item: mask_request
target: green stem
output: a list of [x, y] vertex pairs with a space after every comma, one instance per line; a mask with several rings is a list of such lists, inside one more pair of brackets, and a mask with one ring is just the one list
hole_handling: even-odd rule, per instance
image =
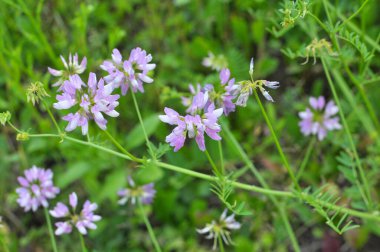
[[16, 132], [22, 134], [20, 133], [24, 133], [24, 132], [20, 130], [16, 127], [9, 121], [8, 122], [8, 123]]
[[45, 108], [54, 124], [58, 132], [58, 134], [61, 134], [62, 133], [60, 128], [59, 127], [59, 126], [52, 113], [49, 107], [43, 99], [42, 102]]
[[224, 252], [224, 246], [223, 241], [221, 235], [219, 235], [218, 238], [218, 240], [220, 252]]
[[296, 176], [296, 180], [298, 181], [301, 177], [306, 166], [309, 160], [311, 154], [316, 142], [316, 138], [314, 136], [309, 143], [307, 148], [306, 153], [302, 161], [299, 169]]
[[341, 105], [336, 91], [326, 64], [324, 57], [321, 57], [321, 59], [323, 67], [328, 83], [333, 94], [334, 99], [339, 109], [339, 114], [342, 121], [343, 125], [345, 131], [352, 149], [356, 164], [358, 170], [366, 193], [366, 197], [362, 197], [365, 202], [368, 208], [371, 209], [372, 202], [371, 198], [371, 194], [368, 183], [367, 179], [365, 176], [361, 163], [354, 141], [343, 112], [342, 106]]
[[324, 23], [316, 16], [310, 12], [308, 12], [308, 16], [309, 15], [314, 18], [321, 27], [328, 33], [329, 31]]
[[82, 252], [87, 252], [88, 251], [86, 247], [84, 239], [82, 234], [78, 232], [80, 239], [81, 244]]
[[360, 12], [365, 6], [368, 2], [370, 0], [365, 0], [357, 11], [350, 16], [350, 17], [345, 20], [344, 21], [341, 25], [342, 26], [343, 26], [352, 19], [360, 13]]
[[[380, 45], [373, 39], [366, 34], [362, 32], [360, 28], [358, 28], [355, 24], [350, 21], [347, 21], [346, 24], [350, 29], [356, 33], [361, 34], [364, 38], [364, 39], [367, 43], [368, 44], [372, 46], [376, 51], [380, 52]], [[324, 4], [329, 8], [335, 13], [336, 13], [339, 18], [344, 22], [348, 19], [343, 14], [328, 1], [325, 1]]]
[[[263, 188], [234, 181], [228, 180], [225, 182], [230, 184], [236, 188], [238, 188], [255, 192], [262, 193], [268, 195], [278, 196], [283, 197], [293, 197], [293, 194], [291, 192], [279, 191], [268, 189]], [[195, 177], [212, 182], [218, 181], [219, 179], [218, 177], [212, 176], [187, 169], [173, 165], [161, 162], [154, 163], [160, 167], [180, 173]]]
[[144, 136], [146, 141], [146, 143], [148, 147], [151, 152], [152, 154], [153, 152], [153, 150], [151, 148], [149, 139], [146, 131], [145, 126], [143, 122], [139, 107], [134, 93], [132, 90], [131, 92], [133, 100], [133, 101], [138, 118], [143, 131]]
[[219, 141], [218, 142], [218, 147], [220, 159], [221, 174], [224, 175], [225, 173], [224, 160], [223, 149], [221, 140]]
[[107, 136], [120, 151], [126, 155], [132, 160], [137, 162], [141, 161], [139, 159], [129, 152], [123, 147], [122, 146], [107, 130], [104, 130], [104, 132]]
[[[30, 138], [47, 137], [52, 137], [59, 138], [63, 140], [67, 140], [73, 142], [95, 148], [100, 150], [111, 154], [128, 160], [132, 160], [132, 158], [128, 155], [118, 152], [102, 146], [96, 144], [91, 142], [84, 141], [70, 137], [62, 135], [52, 134], [30, 134], [28, 135]], [[138, 162], [142, 162], [142, 159], [139, 159], [135, 161]]]
[[53, 230], [51, 222], [50, 216], [48, 212], [48, 209], [46, 208], [44, 208], [45, 217], [47, 222], [49, 233], [50, 238], [52, 246], [54, 252], [58, 252], [58, 251]]
[[161, 252], [161, 249], [155, 235], [152, 227], [150, 223], [148, 218], [147, 217], [143, 207], [139, 199], [137, 202], [137, 203], [144, 221], [145, 224], [149, 233], [149, 235], [154, 246], [156, 251], [159, 252]]
[[285, 156], [281, 146], [279, 142], [276, 134], [273, 127], [271, 122], [259, 97], [256, 90], [254, 90], [254, 94], [263, 115], [271, 133], [278, 151], [289, 174], [294, 185], [298, 191], [301, 191], [301, 189], [294, 175], [294, 173], [291, 168], [286, 157]]
[[[228, 180], [226, 181], [236, 188], [238, 188], [267, 195], [272, 199], [271, 195], [272, 196], [284, 197], [289, 198], [299, 198], [296, 193], [285, 191], [280, 191], [268, 189], [233, 181]], [[45, 137], [63, 138], [63, 139], [87, 146], [95, 148], [116, 156], [123, 158], [127, 160], [131, 160], [129, 156], [95, 144], [69, 137], [55, 134], [31, 134], [28, 136], [32, 138]], [[316, 200], [323, 206], [328, 207], [334, 210], [338, 210], [342, 213], [346, 213], [350, 215], [365, 219], [372, 220], [380, 222], [380, 217], [378, 213], [370, 213], [362, 212], [344, 207], [335, 205], [321, 200]], [[218, 180], [217, 177], [193, 171], [188, 169], [165, 163], [161, 162], [155, 162], [159, 167], [202, 179], [213, 182]], [[253, 171], [262, 185], [267, 185], [263, 179], [244, 152], [241, 152], [243, 160], [246, 158], [248, 162], [247, 164]], [[304, 192], [301, 198], [312, 197]], [[143, 160], [139, 159], [139, 162], [143, 162]]]
[[215, 174], [218, 175], [218, 178], [220, 174], [221, 175], [215, 163], [211, 157], [208, 151], [207, 152], [207, 148], [204, 152], [206, 155], [213, 169]]
[[[223, 132], [225, 133], [245, 163], [249, 168], [262, 186], [264, 190], [271, 190], [269, 186], [249, 158], [230, 130], [229, 130], [228, 126], [222, 123]], [[296, 237], [293, 230], [291, 226], [287, 215], [283, 212], [283, 208], [278, 200], [273, 196], [275, 195], [268, 195], [269, 198], [278, 210], [283, 223], [286, 229], [293, 247], [294, 251], [299, 252], [301, 251]], [[296, 197], [296, 195], [292, 193], [291, 197]]]
[[367, 85], [375, 83], [379, 83], [380, 81], [380, 77], [378, 77], [368, 80], [362, 82], [361, 84], [363, 85]]
[[358, 90], [361, 97], [362, 98], [372, 120], [376, 127], [379, 132], [380, 130], [380, 125], [375, 112], [368, 98], [363, 86], [356, 78], [351, 71], [344, 58], [341, 53], [340, 47], [336, 37], [335, 33], [330, 33], [330, 37], [336, 49], [340, 59], [343, 64], [343, 66], [350, 79]]
[[326, 1], [326, 0], [321, 1], [323, 2], [323, 7], [324, 5], [325, 12], [327, 16], [328, 20], [331, 26], [332, 23], [333, 25], [332, 19], [330, 15], [330, 13], [327, 8]]

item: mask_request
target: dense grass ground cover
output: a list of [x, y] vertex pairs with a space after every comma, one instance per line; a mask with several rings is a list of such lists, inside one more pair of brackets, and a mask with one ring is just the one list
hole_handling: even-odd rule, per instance
[[[80, 208], [86, 199], [99, 205], [95, 212], [103, 218], [96, 222], [98, 228], [81, 237], [75, 227], [71, 234], [55, 236], [58, 251], [114, 251], [211, 251], [214, 242], [196, 231], [220, 217], [225, 208], [242, 225], [239, 229], [231, 230], [232, 246], [218, 244], [218, 250], [239, 251], [379, 251], [380, 220], [379, 207], [380, 142], [379, 70], [380, 34], [379, 4], [375, 1], [271, 1], [251, 0], [223, 1], [219, 0], [201, 1], [174, 0], [170, 1], [48, 1], [0, 0], [0, 113], [9, 111], [11, 115], [1, 113], [0, 158], [0, 251], [54, 251], [43, 208], [27, 212], [17, 203], [19, 182], [17, 178], [34, 165], [53, 170], [55, 186], [60, 187], [60, 194], [49, 202], [49, 211], [60, 201], [68, 205], [70, 193], [77, 192]], [[80, 59], [87, 57], [87, 68], [81, 77], [87, 83], [88, 73], [93, 72], [100, 78], [108, 74], [99, 67], [105, 60], [110, 60], [113, 49], [117, 48], [126, 60], [132, 48], [140, 47], [152, 55], [156, 67], [147, 75], [155, 81], [144, 85], [145, 92], [129, 92], [120, 98], [116, 110], [121, 114], [115, 118], [108, 117], [107, 131], [101, 130], [93, 120], [89, 123], [88, 136], [82, 136], [80, 128], [61, 135], [68, 123], [60, 118], [68, 113], [53, 108], [58, 90], [51, 85], [59, 79], [49, 74], [47, 67], [64, 69], [59, 54], [67, 59], [70, 53], [78, 53]], [[159, 121], [165, 107], [173, 108], [182, 115], [187, 114], [180, 97], [189, 95], [188, 84], [220, 84], [219, 70], [229, 68], [241, 95], [250, 84], [254, 89], [245, 106], [237, 106], [236, 111], [219, 119], [222, 141], [215, 141], [206, 136], [206, 152], [201, 151], [194, 139], [187, 139], [184, 147], [176, 152], [164, 142], [174, 127]], [[342, 128], [331, 131], [321, 140], [316, 135], [305, 136], [301, 131], [299, 113], [309, 107], [309, 97], [320, 97], [334, 102], [339, 110], [335, 116]], [[117, 192], [128, 185], [128, 175], [139, 185], [154, 183], [156, 194], [152, 203], [141, 206], [130, 201], [120, 206]], [[279, 89], [265, 88], [274, 99], [273, 103], [265, 98], [257, 80], [279, 81]], [[208, 68], [204, 61], [211, 53], [215, 56]], [[250, 77], [250, 59], [254, 57], [254, 72]], [[37, 97], [43, 86], [49, 96]], [[138, 105], [141, 121], [136, 111], [135, 100]], [[31, 98], [39, 100], [33, 106]]]

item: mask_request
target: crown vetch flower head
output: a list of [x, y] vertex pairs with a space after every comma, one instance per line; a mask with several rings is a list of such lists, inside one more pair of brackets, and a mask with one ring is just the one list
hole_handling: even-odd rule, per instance
[[69, 204], [71, 208], [71, 212], [68, 206], [60, 202], [57, 204], [53, 210], [49, 211], [51, 215], [55, 218], [62, 218], [67, 220], [54, 223], [57, 228], [55, 232], [56, 235], [61, 235], [66, 233], [71, 233], [73, 227], [76, 227], [81, 234], [86, 235], [87, 233], [87, 229], [96, 229], [97, 227], [94, 222], [101, 220], [101, 218], [99, 215], [95, 215], [94, 212], [98, 207], [96, 203], [91, 203], [88, 199], [83, 205], [83, 207], [79, 214], [76, 214], [76, 210], [78, 203], [78, 199], [75, 191], [69, 195]]
[[53, 174], [51, 170], [47, 168], [47, 170], [34, 166], [29, 169], [24, 171], [25, 177], [18, 177], [18, 181], [21, 187], [17, 188], [16, 191], [19, 197], [18, 197], [17, 201], [20, 206], [24, 208], [25, 212], [30, 210], [35, 211], [41, 206], [48, 207], [48, 200], [56, 197], [60, 190], [53, 185]]
[[250, 73], [251, 80], [247, 80], [239, 82], [240, 85], [239, 90], [239, 94], [238, 98], [236, 102], [236, 105], [245, 107], [247, 103], [249, 96], [252, 94], [253, 90], [258, 89], [262, 94], [268, 101], [274, 102], [273, 98], [271, 96], [267, 90], [266, 91], [265, 87], [273, 89], [275, 89], [279, 88], [279, 83], [280, 82], [276, 81], [258, 80], [254, 81], [253, 78], [254, 62], [252, 57], [250, 64], [249, 75]]
[[190, 109], [190, 105], [191, 106], [195, 95], [196, 95], [203, 90], [200, 84], [198, 84], [195, 86], [191, 84], [189, 86], [190, 96], [182, 96], [181, 98], [182, 104]]
[[299, 113], [301, 120], [299, 124], [301, 131], [305, 136], [312, 135], [317, 135], [320, 141], [324, 139], [329, 131], [342, 129], [342, 127], [339, 122], [339, 117], [335, 116], [339, 110], [333, 101], [329, 101], [326, 105], [325, 97], [321, 96], [317, 98], [315, 97], [310, 97], [309, 102], [312, 108], [307, 108], [306, 110]]
[[233, 101], [236, 97], [239, 90], [239, 86], [235, 84], [235, 79], [233, 78], [230, 79], [230, 70], [227, 68], [225, 68], [220, 71], [219, 75], [220, 81], [220, 85], [206, 84], [202, 89], [198, 83], [196, 90], [191, 84], [189, 87], [192, 97], [182, 97], [182, 103], [189, 108], [186, 111], [187, 113], [194, 114], [198, 113], [201, 109], [207, 110], [210, 105], [214, 104], [215, 107], [222, 108], [226, 116], [231, 112], [235, 111], [235, 105]]
[[78, 55], [76, 52], [73, 57], [71, 53], [70, 52], [68, 63], [66, 61], [62, 55], [60, 57], [63, 63], [65, 69], [63, 70], [58, 70], [48, 67], [48, 69], [49, 73], [53, 75], [53, 76], [60, 77], [60, 78], [57, 82], [52, 85], [54, 86], [58, 86], [60, 87], [63, 83], [63, 82], [69, 78], [69, 76], [76, 74], [80, 74], [84, 72], [86, 68], [87, 64], [87, 60], [85, 56], [83, 58], [80, 64], [79, 65], [78, 59]]
[[201, 116], [198, 114], [192, 115], [188, 114], [184, 116], [179, 115], [179, 113], [169, 108], [164, 109], [166, 115], [159, 115], [160, 120], [171, 125], [176, 125], [171, 134], [166, 137], [166, 141], [173, 147], [175, 152], [183, 147], [186, 139], [186, 137], [191, 138], [195, 138], [197, 144], [201, 151], [205, 151], [206, 147], [205, 148], [204, 132], [211, 138], [215, 140], [221, 140], [221, 138], [218, 134], [221, 129], [220, 125], [217, 123], [218, 119], [223, 113], [223, 108], [215, 109], [213, 104], [208, 107], [206, 112]]
[[139, 186], [138, 187], [130, 176], [128, 178], [128, 182], [129, 186], [126, 188], [120, 189], [117, 196], [121, 197], [119, 201], [117, 202], [121, 205], [125, 204], [130, 200], [132, 204], [136, 204], [136, 201], [141, 201], [141, 203], [146, 204], [151, 204], [156, 193], [156, 191], [154, 188], [154, 183], [150, 183], [145, 185]]
[[123, 61], [122, 57], [119, 51], [116, 49], [113, 50], [112, 61], [104, 61], [102, 65], [100, 66], [103, 70], [107, 71], [109, 75], [104, 78], [106, 82], [114, 88], [121, 87], [121, 91], [124, 96], [130, 87], [134, 93], [138, 91], [144, 92], [143, 83], [152, 83], [153, 79], [150, 77], [148, 75], [151, 70], [155, 69], [156, 64], [150, 63], [152, 60], [152, 56], [145, 51], [138, 47], [133, 49], [132, 49], [128, 60]]
[[218, 93], [214, 88], [215, 91], [210, 93], [211, 99], [211, 100], [215, 105], [217, 107], [222, 107], [225, 115], [227, 116], [230, 113], [235, 111], [235, 103], [232, 101], [236, 98], [239, 91], [239, 86], [235, 84], [235, 79], [233, 78], [230, 79], [231, 75], [229, 68], [225, 68], [220, 71], [219, 77], [221, 82], [221, 89]]
[[61, 110], [71, 108], [78, 104], [79, 106], [78, 111], [74, 113], [70, 113], [62, 118], [69, 123], [65, 131], [72, 131], [78, 126], [82, 128], [82, 134], [85, 135], [88, 131], [88, 121], [93, 119], [100, 128], [104, 130], [106, 129], [107, 120], [104, 118], [103, 114], [113, 117], [119, 116], [119, 114], [115, 109], [119, 104], [118, 100], [120, 96], [118, 95], [111, 95], [112, 90], [105, 88], [103, 79], [100, 79], [98, 83], [95, 73], [90, 73], [87, 85], [82, 81], [78, 74], [69, 77], [69, 80], [65, 81], [62, 87], [62, 94], [57, 95], [58, 102], [53, 104], [54, 108]]
[[240, 229], [241, 225], [240, 223], [236, 221], [234, 217], [235, 217], [234, 214], [227, 216], [227, 209], [225, 209], [222, 214], [219, 220], [217, 221], [213, 220], [211, 223], [207, 224], [206, 225], [203, 229], [195, 229], [198, 233], [207, 235], [205, 239], [212, 239], [214, 240], [213, 245], [213, 250], [215, 250], [217, 246], [217, 240], [221, 237], [224, 243], [228, 245], [233, 244], [233, 243], [230, 236], [231, 231], [234, 230]]

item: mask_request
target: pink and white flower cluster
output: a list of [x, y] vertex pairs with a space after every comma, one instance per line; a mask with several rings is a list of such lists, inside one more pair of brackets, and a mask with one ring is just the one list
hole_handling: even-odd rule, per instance
[[67, 114], [62, 119], [69, 122], [66, 128], [66, 131], [72, 131], [77, 127], [81, 127], [83, 136], [88, 133], [88, 128], [89, 120], [94, 120], [97, 125], [104, 131], [106, 128], [107, 122], [103, 114], [113, 117], [119, 116], [119, 113], [115, 109], [119, 104], [118, 100], [120, 96], [111, 94], [112, 90], [106, 89], [104, 85], [104, 80], [100, 79], [98, 82], [95, 73], [90, 73], [87, 84], [83, 82], [79, 75], [73, 75], [69, 77], [69, 80], [64, 81], [61, 87], [61, 93], [56, 96], [57, 102], [53, 105], [55, 109], [62, 110], [76, 108], [76, 112]]
[[18, 177], [18, 181], [21, 187], [17, 188], [16, 191], [18, 195], [17, 201], [20, 206], [24, 208], [25, 212], [32, 210], [34, 212], [41, 206], [47, 209], [48, 205], [48, 200], [55, 198], [58, 193], [60, 192], [59, 188], [55, 187], [53, 183], [53, 174], [51, 170], [47, 168], [47, 170], [34, 166], [29, 169], [24, 171], [25, 177]]
[[71, 233], [74, 226], [81, 234], [86, 235], [87, 233], [87, 229], [96, 229], [97, 227], [94, 222], [101, 220], [101, 216], [94, 214], [94, 212], [98, 207], [96, 203], [92, 203], [87, 199], [78, 215], [77, 212], [78, 199], [75, 191], [69, 195], [69, 203], [71, 211], [68, 206], [60, 202], [58, 202], [54, 209], [49, 212], [54, 218], [65, 219], [65, 221], [60, 221], [54, 224], [57, 228], [55, 232], [56, 235], [59, 235]]
[[[46, 209], [49, 205], [48, 201], [54, 199], [60, 191], [59, 188], [55, 187], [53, 183], [53, 174], [51, 170], [40, 168], [34, 166], [24, 172], [25, 177], [18, 177], [18, 181], [21, 187], [17, 188], [18, 197], [17, 201], [20, 207], [23, 207], [26, 212], [31, 210], [35, 212], [41, 205]], [[72, 193], [69, 197], [69, 204], [71, 207], [71, 211], [65, 204], [58, 202], [56, 206], [50, 213], [53, 217], [67, 219], [64, 221], [60, 221], [55, 224], [57, 228], [55, 234], [59, 235], [71, 233], [73, 227], [76, 227], [81, 234], [87, 234], [87, 229], [96, 229], [96, 225], [94, 223], [101, 219], [100, 215], [95, 215], [94, 212], [97, 208], [97, 204], [91, 202], [87, 200], [84, 204], [82, 209], [78, 215], [76, 210], [78, 203], [78, 199], [76, 193]]]
[[122, 56], [118, 49], [114, 49], [112, 55], [112, 61], [105, 60], [100, 67], [104, 70], [108, 72], [108, 75], [104, 77], [105, 81], [110, 85], [112, 89], [121, 88], [122, 95], [125, 95], [129, 89], [136, 93], [137, 91], [144, 92], [143, 83], [152, 83], [153, 79], [148, 76], [149, 72], [155, 69], [156, 64], [150, 63], [152, 60], [152, 56], [145, 51], [138, 47], [131, 50], [128, 60], [123, 60]]
[[301, 120], [299, 124], [301, 131], [305, 136], [312, 135], [317, 135], [319, 141], [324, 139], [329, 131], [342, 129], [341, 123], [340, 125], [339, 121], [339, 117], [335, 116], [339, 110], [333, 101], [326, 102], [324, 96], [317, 97], [310, 97], [309, 102], [311, 107], [299, 113]]

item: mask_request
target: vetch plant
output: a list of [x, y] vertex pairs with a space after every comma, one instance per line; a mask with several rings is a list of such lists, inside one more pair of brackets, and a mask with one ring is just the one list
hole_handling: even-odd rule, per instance
[[[232, 245], [231, 232], [240, 230], [241, 224], [235, 220], [235, 215], [252, 215], [252, 206], [234, 199], [233, 191], [239, 189], [266, 195], [278, 214], [279, 222], [283, 227], [294, 251], [302, 251], [292, 226], [293, 214], [300, 213], [288, 211], [288, 203], [292, 200], [307, 204], [326, 220], [327, 225], [340, 234], [357, 227], [355, 217], [371, 222], [380, 222], [376, 209], [375, 192], [371, 188], [366, 174], [347, 120], [335, 86], [342, 86], [346, 95], [349, 88], [344, 86], [344, 80], [337, 70], [332, 68], [330, 56], [339, 56], [345, 71], [358, 90], [372, 121], [376, 125], [376, 115], [359, 81], [353, 74], [337, 39], [340, 24], [334, 25], [328, 13], [329, 26], [317, 19], [318, 23], [329, 34], [329, 39], [314, 40], [316, 34], [308, 34], [313, 42], [305, 48], [308, 60], [309, 54], [315, 58], [318, 51], [330, 90], [334, 101], [327, 102], [323, 96], [310, 98], [310, 107], [298, 114], [302, 119], [299, 125], [304, 136], [315, 135], [323, 141], [329, 131], [343, 129], [348, 142], [337, 146], [347, 148], [353, 159], [349, 175], [363, 202], [351, 204], [331, 198], [317, 189], [317, 194], [303, 188], [306, 181], [300, 182], [302, 172], [306, 170], [311, 151], [307, 152], [298, 170], [285, 150], [288, 138], [281, 139], [277, 131], [283, 120], [276, 118], [277, 102], [266, 108], [259, 93], [268, 101], [275, 102], [268, 90], [280, 88], [279, 81], [254, 80], [254, 62], [252, 57], [249, 65], [241, 64], [239, 68], [247, 67], [250, 80], [237, 80], [236, 65], [227, 68], [227, 57], [210, 53], [202, 64], [216, 71], [198, 84], [189, 88], [190, 93], [177, 93], [185, 107], [182, 112], [173, 105], [164, 108], [164, 114], [158, 116], [161, 121], [174, 127], [165, 140], [176, 152], [183, 148], [187, 139], [195, 139], [200, 151], [206, 155], [209, 164], [200, 163], [205, 172], [198, 172], [193, 166], [183, 167], [165, 162], [164, 154], [169, 147], [156, 148], [149, 138], [148, 126], [141, 113], [136, 95], [141, 96], [148, 84], [153, 82], [152, 72], [157, 68], [152, 56], [139, 47], [132, 49], [128, 57], [124, 57], [117, 48], [112, 51], [112, 60], [106, 60], [99, 66], [105, 76], [96, 75], [92, 68], [86, 83], [80, 75], [86, 70], [87, 64], [86, 56], [79, 64], [78, 55], [70, 56], [68, 62], [61, 56], [65, 70], [57, 70], [49, 68], [49, 72], [60, 79], [52, 86], [57, 86], [54, 109], [69, 111], [62, 119], [67, 122], [66, 133], [61, 133], [60, 122], [56, 121], [47, 102], [49, 95], [42, 82], [34, 82], [27, 88], [27, 100], [36, 105], [41, 101], [57, 130], [57, 134], [48, 133], [34, 134], [32, 128], [26, 131], [18, 129], [11, 121], [11, 115], [8, 111], [0, 114], [0, 123], [5, 127], [9, 126], [17, 132], [16, 139], [22, 141], [38, 138], [54, 138], [100, 151], [102, 155], [113, 155], [131, 163], [131, 167], [147, 173], [163, 169], [211, 182], [212, 190], [219, 198], [220, 209], [226, 208], [219, 220], [215, 220], [196, 231], [213, 240], [213, 250], [218, 244], [222, 252], [225, 244]], [[263, 169], [257, 169], [254, 162], [262, 157], [248, 155], [239, 141], [229, 128], [228, 120], [236, 120], [234, 112], [248, 104], [251, 94], [257, 100], [251, 105], [259, 107], [266, 124], [259, 127], [270, 130], [271, 138], [261, 140], [266, 148], [273, 142], [280, 156], [274, 162], [279, 169], [286, 168], [284, 183], [273, 189], [262, 174]], [[82, 235], [88, 234], [88, 229], [97, 229], [96, 223], [102, 218], [96, 214], [97, 204], [87, 200], [80, 210], [76, 193], [71, 193], [68, 206], [60, 202], [49, 212], [57, 220], [55, 235], [70, 234], [75, 228], [79, 231], [83, 250], [86, 250]], [[36, 211], [42, 205], [47, 213], [48, 201], [57, 196], [59, 189], [53, 186], [51, 171], [34, 167], [18, 180], [22, 187], [17, 189], [19, 196], [18, 202], [25, 211]], [[118, 106], [123, 97], [115, 93], [120, 89], [123, 96], [130, 91], [140, 125], [135, 132], [143, 134], [149, 151], [137, 157], [140, 149], [125, 146], [121, 137], [114, 136], [106, 130], [108, 122], [106, 116], [117, 117], [126, 110]], [[158, 211], [152, 203], [156, 193], [155, 185], [151, 180], [140, 186], [128, 177], [128, 187], [120, 189], [118, 193], [120, 206], [132, 202], [126, 207], [139, 210], [155, 250], [160, 252], [165, 240], [157, 239], [148, 218], [147, 209], [151, 209], [153, 215]], [[282, 12], [285, 17], [281, 25], [287, 28], [296, 24], [296, 19], [309, 15], [315, 19], [306, 1], [288, 2]], [[87, 141], [71, 136], [70, 132], [81, 126], [82, 134], [88, 136], [90, 121], [95, 122], [116, 148], [111, 147], [97, 135], [92, 139], [87, 136]], [[246, 183], [237, 181], [247, 171], [251, 171], [255, 178]], [[347, 95], [347, 102], [356, 110], [357, 97]], [[180, 159], [187, 155], [171, 153], [167, 160]], [[362, 56], [368, 61], [372, 58], [361, 48]], [[206, 135], [217, 143], [209, 145]], [[55, 239], [52, 235], [52, 247], [56, 251]], [[368, 66], [361, 66], [366, 77]], [[267, 159], [259, 164], [266, 167]], [[329, 8], [327, 2], [323, 1], [324, 8]], [[182, 186], [180, 179], [176, 182], [178, 187]], [[157, 141], [158, 134], [150, 138]], [[228, 210], [234, 212], [227, 217]], [[333, 76], [338, 84], [333, 83]], [[257, 58], [261, 60], [261, 52]], [[213, 157], [217, 152], [218, 158]]]

